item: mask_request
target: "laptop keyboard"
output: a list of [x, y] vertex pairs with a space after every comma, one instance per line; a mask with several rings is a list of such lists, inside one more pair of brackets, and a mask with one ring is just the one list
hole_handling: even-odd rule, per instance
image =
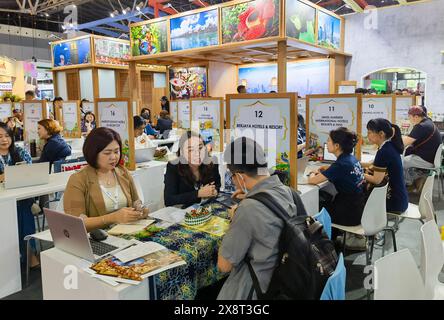
[[94, 239], [89, 239], [93, 253], [93, 254], [98, 256], [102, 256], [108, 253], [117, 249], [118, 247], [105, 243], [93, 240]]

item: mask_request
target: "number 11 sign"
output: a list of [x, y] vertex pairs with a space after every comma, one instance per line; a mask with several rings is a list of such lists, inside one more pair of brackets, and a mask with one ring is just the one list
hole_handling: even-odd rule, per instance
[[129, 99], [120, 98], [116, 99], [97, 99], [96, 103], [97, 125], [99, 127], [107, 127], [117, 132], [120, 136], [122, 143], [122, 164], [129, 170], [135, 170], [135, 152], [133, 123], [132, 110], [132, 106], [130, 103]]

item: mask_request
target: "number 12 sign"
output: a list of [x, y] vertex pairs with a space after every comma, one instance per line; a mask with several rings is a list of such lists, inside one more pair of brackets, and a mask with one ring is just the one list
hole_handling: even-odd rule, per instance
[[122, 142], [122, 160], [121, 164], [130, 170], [135, 170], [135, 152], [133, 122], [131, 106], [129, 99], [117, 98], [119, 99], [97, 99], [96, 105], [97, 123], [97, 127], [106, 127], [115, 131], [119, 134]]

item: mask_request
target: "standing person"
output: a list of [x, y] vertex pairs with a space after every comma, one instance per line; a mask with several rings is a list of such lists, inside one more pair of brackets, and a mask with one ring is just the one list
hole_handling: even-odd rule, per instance
[[89, 111], [85, 113], [83, 118], [81, 122], [81, 130], [82, 134], [87, 135], [94, 129], [96, 128], [96, 122], [94, 113], [93, 113]]
[[[28, 164], [32, 164], [32, 159], [29, 153], [24, 149], [15, 145], [14, 135], [11, 129], [5, 123], [0, 123], [0, 181], [4, 181], [5, 166], [13, 166], [20, 162], [25, 162]], [[21, 262], [26, 262], [26, 244], [24, 240], [25, 236], [35, 233], [35, 221], [31, 209], [33, 203], [33, 199], [25, 199], [17, 202], [17, 217], [19, 232], [19, 245], [21, 257]], [[37, 260], [34, 255], [30, 258], [34, 260], [32, 264], [36, 264], [35, 261]]]
[[383, 183], [385, 177], [388, 177], [388, 187], [386, 204], [387, 212], [396, 213], [400, 214], [406, 211], [408, 207], [408, 193], [405, 184], [401, 156], [404, 150], [404, 145], [402, 139], [400, 128], [385, 119], [380, 118], [371, 120], [367, 123], [368, 137], [370, 143], [378, 145], [378, 149], [373, 164], [370, 168], [372, 174], [366, 173], [365, 178], [367, 182], [376, 185]]
[[145, 126], [144, 132], [152, 139], [155, 139], [159, 134], [159, 132], [154, 129], [151, 124], [151, 113], [150, 109], [146, 108], [144, 108], [141, 110], [141, 114], [140, 116], [146, 121]]
[[168, 112], [169, 114], [170, 112], [170, 103], [167, 97], [165, 96], [163, 96], [160, 101], [161, 101], [161, 110], [164, 110]]
[[160, 113], [160, 116], [157, 122], [156, 130], [157, 130], [162, 134], [167, 130], [172, 130], [172, 127], [173, 121], [170, 119], [169, 114], [166, 110], [162, 110]]
[[58, 119], [57, 118], [57, 110], [61, 110], [63, 106], [63, 98], [61, 97], [55, 97], [53, 101], [53, 113], [54, 119], [52, 120], [60, 120]]
[[415, 168], [433, 168], [435, 156], [438, 148], [442, 143], [442, 139], [439, 130], [430, 118], [428, 118], [424, 108], [420, 106], [412, 106], [408, 112], [409, 121], [414, 127], [408, 136], [404, 136], [402, 137], [404, 145], [407, 147], [403, 161], [405, 181], [408, 186], [412, 185], [415, 180], [425, 175], [421, 170], [415, 170]]
[[44, 119], [38, 122], [38, 132], [39, 138], [43, 140], [45, 143], [40, 157], [39, 162], [49, 162], [50, 166], [49, 169], [51, 172], [51, 166], [55, 161], [62, 160], [71, 155], [71, 148], [60, 135], [62, 129], [56, 120]]
[[306, 129], [304, 117], [300, 114], [298, 114], [298, 126], [297, 133], [298, 135], [297, 140], [297, 144], [298, 158], [302, 158], [303, 156], [303, 150], [306, 146]]
[[193, 204], [198, 203], [205, 199], [217, 196], [220, 189], [221, 183], [218, 166], [215, 161], [209, 157], [207, 150], [200, 135], [191, 131], [188, 131], [180, 138], [177, 163], [169, 162], [167, 166], [165, 177], [165, 187], [164, 192], [165, 206], [172, 206], [179, 205], [185, 208]]
[[330, 167], [325, 166], [313, 172], [308, 179], [308, 183], [313, 184], [318, 184], [328, 180], [333, 183], [338, 193], [333, 200], [321, 203], [319, 207], [325, 207], [330, 214], [333, 223], [348, 226], [353, 226], [360, 225], [362, 215], [366, 200], [364, 192], [365, 182], [364, 172], [358, 160], [352, 155], [353, 149], [356, 145], [358, 141], [356, 133], [350, 131], [346, 128], [342, 127], [335, 130], [330, 131], [327, 143], [328, 152], [333, 153], [337, 159]]
[[18, 123], [16, 118], [14, 117], [8, 117], [6, 123], [9, 129], [11, 130], [15, 141], [23, 141], [23, 128]]
[[101, 127], [93, 130], [86, 138], [83, 148], [83, 153], [88, 164], [78, 172], [70, 176], [65, 192], [64, 201], [64, 210], [67, 214], [82, 217], [88, 232], [104, 228], [117, 223], [129, 223], [148, 217], [148, 209], [143, 209], [137, 204], [139, 197], [133, 178], [126, 168], [121, 165], [122, 151], [122, 142], [118, 133], [109, 128]]
[[237, 87], [237, 91], [239, 94], [243, 94], [247, 93], [246, 86], [242, 85], [240, 85]]
[[[291, 189], [283, 184], [276, 175], [270, 176], [267, 167], [266, 156], [261, 146], [251, 139], [243, 137], [237, 139], [228, 145], [224, 153], [224, 158], [236, 186], [244, 195], [243, 199], [238, 206], [230, 210], [231, 222], [229, 228], [222, 241], [218, 255], [218, 267], [221, 272], [230, 273], [219, 294], [217, 299], [230, 300], [246, 300], [249, 296], [253, 289], [252, 277], [245, 259], [249, 259], [252, 267], [258, 279], [260, 287], [263, 292], [267, 291], [273, 272], [278, 264], [279, 252], [279, 239], [285, 222], [262, 203], [249, 197], [265, 192], [284, 208], [288, 214], [289, 218], [299, 214], [306, 215], [305, 209], [300, 200], [295, 203]], [[256, 299], [256, 292], [251, 298]]]
[[29, 91], [26, 91], [25, 96], [25, 100], [29, 101], [30, 100], [35, 100], [35, 92], [31, 90], [27, 90]]

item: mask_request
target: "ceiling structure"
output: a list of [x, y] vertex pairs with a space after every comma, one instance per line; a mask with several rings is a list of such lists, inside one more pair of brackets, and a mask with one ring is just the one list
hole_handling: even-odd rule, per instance
[[[142, 21], [160, 16], [168, 15], [226, 2], [226, 0], [107, 0], [0, 0], [0, 24], [12, 25], [18, 27], [25, 27], [46, 30], [52, 32], [63, 32], [69, 29], [74, 29], [92, 33], [115, 37], [127, 37], [129, 29], [129, 23]], [[422, 2], [422, 0], [309, 0], [314, 3], [340, 15], [362, 12], [368, 6], [382, 7], [406, 5], [417, 2]], [[71, 25], [72, 21], [65, 19], [73, 10], [77, 12], [77, 20]]]

